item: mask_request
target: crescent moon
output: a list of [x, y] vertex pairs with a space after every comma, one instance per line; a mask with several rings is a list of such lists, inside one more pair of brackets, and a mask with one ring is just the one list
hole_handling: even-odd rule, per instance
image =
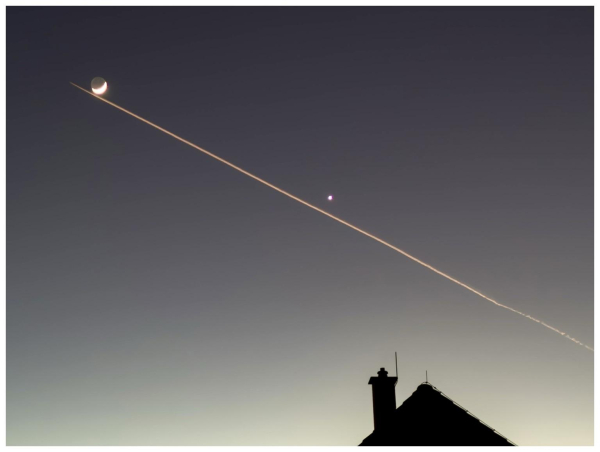
[[97, 89], [93, 88], [92, 89], [92, 90], [95, 94], [100, 95], [104, 93], [107, 89], [107, 82], [105, 82], [103, 86]]

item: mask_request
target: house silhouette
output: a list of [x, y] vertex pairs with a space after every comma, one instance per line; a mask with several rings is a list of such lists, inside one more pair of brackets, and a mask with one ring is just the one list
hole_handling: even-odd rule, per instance
[[389, 377], [385, 369], [381, 367], [377, 377], [371, 377], [368, 384], [372, 385], [373, 395], [374, 431], [363, 440], [360, 446], [515, 446], [515, 444], [481, 421], [429, 383], [422, 383], [415, 391], [400, 407], [396, 408], [395, 393], [397, 377]]

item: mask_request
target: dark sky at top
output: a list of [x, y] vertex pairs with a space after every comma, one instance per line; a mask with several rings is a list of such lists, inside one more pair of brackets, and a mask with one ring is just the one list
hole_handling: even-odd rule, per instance
[[356, 445], [373, 430], [369, 378], [382, 366], [392, 369], [394, 350], [399, 353], [398, 403], [409, 397], [429, 369], [430, 382], [519, 445], [593, 444], [593, 354], [547, 329], [499, 308], [367, 238], [271, 190], [70, 86], [69, 80], [88, 88], [92, 77], [103, 76], [109, 83], [107, 98], [300, 197], [396, 245], [505, 304], [543, 320], [593, 346], [593, 8], [589, 7], [335, 7], [48, 7], [7, 7], [7, 444], [38, 445]]

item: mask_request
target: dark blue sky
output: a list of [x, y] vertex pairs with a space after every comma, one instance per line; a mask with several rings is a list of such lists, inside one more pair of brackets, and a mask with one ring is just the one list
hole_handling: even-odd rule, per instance
[[7, 7], [7, 436], [11, 445], [356, 445], [373, 430], [369, 377], [399, 354], [398, 403], [409, 397], [429, 369], [431, 383], [519, 445], [572, 445], [593, 443], [593, 354], [531, 321], [495, 306], [396, 253], [275, 192], [70, 86], [69, 80], [87, 88], [93, 77], [102, 76], [110, 83], [107, 98], [300, 197], [384, 239], [500, 301], [555, 326], [587, 344], [593, 345], [593, 7], [352, 7], [181, 7]]

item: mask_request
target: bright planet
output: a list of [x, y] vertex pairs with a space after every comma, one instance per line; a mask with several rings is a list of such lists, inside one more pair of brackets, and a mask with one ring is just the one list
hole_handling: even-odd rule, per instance
[[333, 195], [330, 195], [326, 198], [330, 201], [334, 200], [333, 199]]
[[107, 82], [101, 77], [96, 77], [92, 80], [91, 84], [91, 88], [94, 93], [98, 95], [100, 95], [106, 92], [107, 88]]

